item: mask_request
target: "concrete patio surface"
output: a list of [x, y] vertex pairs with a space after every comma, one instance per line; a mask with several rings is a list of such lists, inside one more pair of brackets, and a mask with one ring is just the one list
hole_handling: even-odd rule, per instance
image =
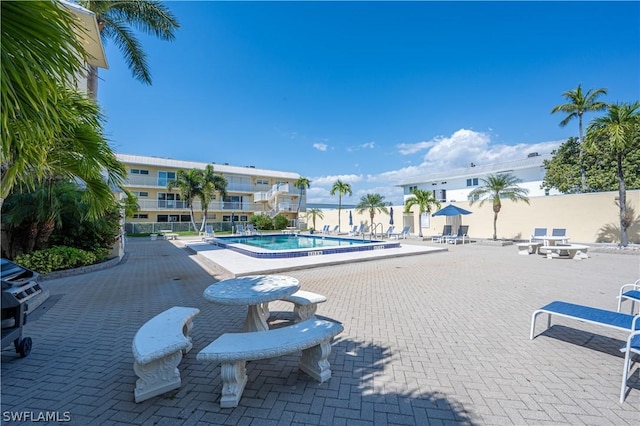
[[[209, 304], [201, 295], [208, 285], [233, 275], [226, 267], [185, 248], [185, 240], [169, 241], [130, 238], [123, 262], [109, 269], [42, 282], [51, 295], [30, 317], [23, 334], [34, 339], [31, 355], [21, 359], [10, 346], [1, 352], [1, 412], [5, 424], [34, 424], [24, 419], [47, 419], [76, 425], [425, 425], [429, 424], [518, 425], [566, 424], [631, 425], [640, 424], [640, 370], [634, 370], [631, 389], [624, 404], [618, 403], [623, 359], [620, 351], [626, 334], [570, 320], [554, 319], [551, 328], [543, 332], [547, 321], [538, 321], [537, 338], [528, 340], [532, 311], [555, 299], [615, 310], [619, 286], [640, 279], [640, 255], [589, 251], [589, 260], [567, 260], [518, 255], [516, 246], [449, 245], [446, 251], [289, 270], [286, 274], [299, 278], [302, 289], [326, 295], [329, 300], [318, 307], [318, 316], [339, 320], [346, 330], [334, 340], [330, 360], [333, 376], [322, 385], [298, 370], [296, 355], [250, 362], [247, 366], [249, 380], [238, 408], [220, 409], [219, 402], [221, 388], [220, 367], [195, 360], [197, 352], [224, 332], [241, 331], [247, 308]], [[131, 345], [134, 334], [145, 321], [174, 305], [200, 308], [192, 333], [194, 348], [181, 362], [182, 387], [138, 404], [132, 402], [135, 383]], [[291, 303], [277, 302], [270, 305], [275, 321], [291, 310]], [[410, 240], [401, 244], [440, 248], [439, 244]]]

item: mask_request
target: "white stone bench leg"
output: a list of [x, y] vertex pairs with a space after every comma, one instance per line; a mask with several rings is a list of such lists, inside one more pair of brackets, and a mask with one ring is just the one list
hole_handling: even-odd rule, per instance
[[135, 402], [137, 403], [177, 388], [181, 387], [181, 381], [179, 369], [177, 368], [182, 358], [182, 351], [178, 351], [159, 359], [146, 364], [140, 364], [134, 361], [134, 371], [139, 378], [136, 382], [136, 387], [134, 392]]
[[331, 352], [331, 345], [328, 339], [315, 346], [308, 349], [302, 350], [302, 354], [299, 365], [300, 369], [313, 378], [321, 383], [329, 379], [331, 376], [330, 364], [328, 358]]
[[223, 408], [230, 408], [237, 407], [248, 379], [246, 372], [246, 361], [240, 361], [233, 363], [221, 363], [221, 377], [223, 384], [220, 406]]
[[190, 335], [193, 329], [193, 322], [190, 318], [185, 324], [183, 328], [183, 332], [184, 336], [188, 339], [189, 342], [189, 346], [184, 349], [182, 353], [186, 355], [193, 347], [192, 339]]
[[295, 323], [303, 321], [310, 319], [314, 317], [317, 310], [317, 304], [313, 304], [305, 305], [294, 304], [294, 321]]

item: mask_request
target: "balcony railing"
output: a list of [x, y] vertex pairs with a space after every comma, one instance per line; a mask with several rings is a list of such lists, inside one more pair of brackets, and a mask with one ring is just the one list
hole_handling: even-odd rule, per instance
[[[230, 212], [234, 211], [259, 212], [264, 211], [264, 205], [260, 203], [246, 202], [231, 202], [215, 201], [209, 204], [208, 208], [209, 212], [222, 211]], [[166, 210], [174, 210], [188, 211], [189, 209], [185, 201], [161, 200], [146, 200], [138, 198], [139, 211]], [[202, 205], [200, 201], [193, 201], [193, 210], [198, 212], [202, 211]]]
[[[169, 179], [150, 176], [143, 176], [129, 175], [124, 185], [128, 186], [151, 187], [166, 188]], [[227, 192], [246, 192], [250, 193], [257, 192], [266, 193], [265, 189], [265, 185], [246, 184], [229, 182], [226, 188]], [[289, 192], [293, 194], [297, 194], [297, 190], [292, 185], [286, 184], [279, 184], [279, 192]], [[269, 192], [271, 192], [277, 185], [273, 185]]]

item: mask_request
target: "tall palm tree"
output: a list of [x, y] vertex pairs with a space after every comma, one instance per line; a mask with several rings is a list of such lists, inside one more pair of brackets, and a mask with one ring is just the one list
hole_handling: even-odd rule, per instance
[[297, 189], [298, 187], [299, 193], [298, 204], [296, 214], [296, 218], [298, 218], [300, 211], [301, 202], [304, 191], [310, 187], [311, 182], [308, 178], [302, 177], [300, 177], [296, 180], [295, 185]]
[[502, 174], [488, 175], [486, 179], [481, 179], [484, 185], [477, 188], [469, 193], [469, 204], [472, 205], [478, 200], [480, 200], [479, 206], [481, 207], [486, 201], [491, 201], [493, 206], [494, 216], [493, 224], [494, 228], [493, 240], [497, 240], [497, 218], [502, 206], [501, 199], [505, 198], [515, 202], [522, 201], [529, 204], [528, 189], [522, 188], [517, 185], [521, 180], [517, 178], [512, 174], [508, 173]]
[[374, 218], [376, 213], [382, 213], [389, 214], [389, 210], [387, 208], [388, 203], [385, 201], [385, 197], [379, 194], [376, 193], [372, 194], [367, 194], [361, 197], [360, 202], [356, 206], [356, 211], [360, 214], [368, 210], [372, 226], [374, 222]]
[[636, 149], [640, 144], [640, 102], [630, 103], [619, 103], [608, 106], [608, 112], [605, 116], [594, 119], [589, 125], [587, 135], [587, 146], [596, 151], [613, 153], [616, 157], [619, 188], [620, 233], [620, 242], [623, 247], [628, 246], [628, 235], [627, 231], [633, 220], [627, 211], [626, 198], [626, 190], [622, 160], [624, 155], [631, 149]]
[[341, 201], [343, 195], [347, 195], [352, 196], [352, 189], [350, 184], [342, 182], [341, 180], [337, 180], [333, 185], [330, 191], [330, 195], [335, 195], [336, 193], [339, 195], [338, 218], [338, 230], [340, 233], [340, 224], [341, 220], [340, 219], [342, 206]]
[[222, 200], [226, 195], [227, 180], [223, 177], [214, 173], [214, 169], [212, 165], [207, 165], [204, 170], [201, 176], [202, 180], [200, 183], [201, 187], [197, 194], [200, 199], [202, 205], [203, 217], [200, 232], [204, 232], [209, 205], [218, 191]]
[[0, 125], [1, 129], [0, 206], [26, 168], [30, 166], [30, 174], [43, 178], [47, 171], [34, 166], [46, 162], [49, 141], [62, 131], [63, 119], [59, 105], [62, 95], [59, 89], [67, 84], [67, 76], [77, 75], [84, 68], [80, 58], [86, 57], [86, 51], [76, 37], [74, 30], [76, 21], [69, 11], [54, 2], [24, 2], [2, 1], [0, 5], [0, 53], [1, 57], [0, 78]]
[[201, 187], [203, 179], [203, 170], [193, 168], [195, 169], [183, 170], [178, 170], [176, 174], [176, 179], [172, 180], [167, 183], [167, 189], [171, 191], [177, 187], [181, 199], [190, 208], [190, 219], [194, 229], [198, 229], [195, 223], [193, 204], [196, 197], [200, 196], [201, 192]]
[[[151, 76], [144, 51], [139, 40], [135, 36], [132, 27], [164, 40], [173, 41], [175, 31], [180, 25], [175, 17], [165, 5], [158, 1], [150, 0], [130, 0], [126, 1], [106, 0], [79, 0], [81, 5], [96, 14], [99, 30], [103, 40], [113, 40], [122, 53], [135, 79], [147, 84], [151, 84]], [[97, 97], [98, 68], [90, 65], [87, 81], [88, 90], [96, 100]]]
[[423, 238], [422, 229], [422, 214], [426, 212], [431, 213], [434, 206], [440, 210], [441, 204], [436, 198], [432, 191], [421, 190], [416, 188], [410, 191], [413, 197], [408, 198], [405, 202], [405, 212], [410, 212], [412, 207], [416, 205], [419, 207], [419, 237]]
[[582, 158], [584, 142], [583, 133], [583, 116], [585, 112], [594, 111], [600, 111], [607, 108], [607, 103], [596, 100], [599, 96], [608, 94], [606, 88], [590, 89], [583, 93], [580, 83], [577, 88], [562, 93], [569, 102], [553, 107], [550, 113], [562, 112], [568, 115], [560, 122], [560, 126], [564, 128], [573, 118], [578, 118], [579, 122], [579, 130], [580, 152], [579, 157], [580, 161], [581, 181], [582, 192], [586, 192], [586, 177], [585, 168], [582, 162]]

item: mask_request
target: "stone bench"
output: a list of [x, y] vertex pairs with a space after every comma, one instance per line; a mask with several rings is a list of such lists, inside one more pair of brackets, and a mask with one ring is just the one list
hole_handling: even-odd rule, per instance
[[180, 387], [181, 383], [180, 373], [177, 367], [181, 361], [183, 353], [187, 353], [193, 347], [190, 334], [193, 327], [192, 318], [199, 313], [199, 309], [187, 307], [172, 307], [149, 320], [138, 330], [133, 340], [132, 348], [134, 360], [133, 368], [138, 378], [134, 392], [135, 402], [137, 403], [166, 392]]
[[331, 372], [328, 360], [331, 350], [330, 340], [335, 336], [343, 331], [343, 326], [335, 322], [317, 319], [310, 319], [290, 326], [264, 331], [241, 333], [228, 333], [222, 335], [198, 353], [197, 359], [201, 361], [208, 361], [221, 364], [221, 377], [223, 384], [220, 405], [223, 408], [237, 407], [248, 379], [246, 372], [246, 361], [271, 358], [297, 352], [302, 351], [299, 368], [314, 379], [322, 383], [331, 377]]
[[542, 242], [525, 242], [521, 243], [517, 243], [516, 245], [518, 249], [518, 254], [523, 255], [527, 255], [534, 254], [538, 253], [539, 249], [543, 244]]
[[280, 300], [283, 300], [294, 304], [294, 315], [296, 323], [310, 319], [314, 317], [317, 310], [317, 305], [320, 303], [326, 302], [327, 298], [322, 295], [307, 291], [300, 290], [295, 293]]
[[164, 238], [168, 240], [177, 240], [178, 238], [178, 234], [176, 233], [166, 233], [165, 235], [164, 233]]
[[562, 257], [567, 258], [580, 260], [583, 259], [588, 258], [587, 251], [589, 247], [585, 245], [573, 244], [561, 244], [559, 245], [555, 245], [541, 246], [539, 249], [540, 253], [545, 253], [547, 258], [550, 259]]

